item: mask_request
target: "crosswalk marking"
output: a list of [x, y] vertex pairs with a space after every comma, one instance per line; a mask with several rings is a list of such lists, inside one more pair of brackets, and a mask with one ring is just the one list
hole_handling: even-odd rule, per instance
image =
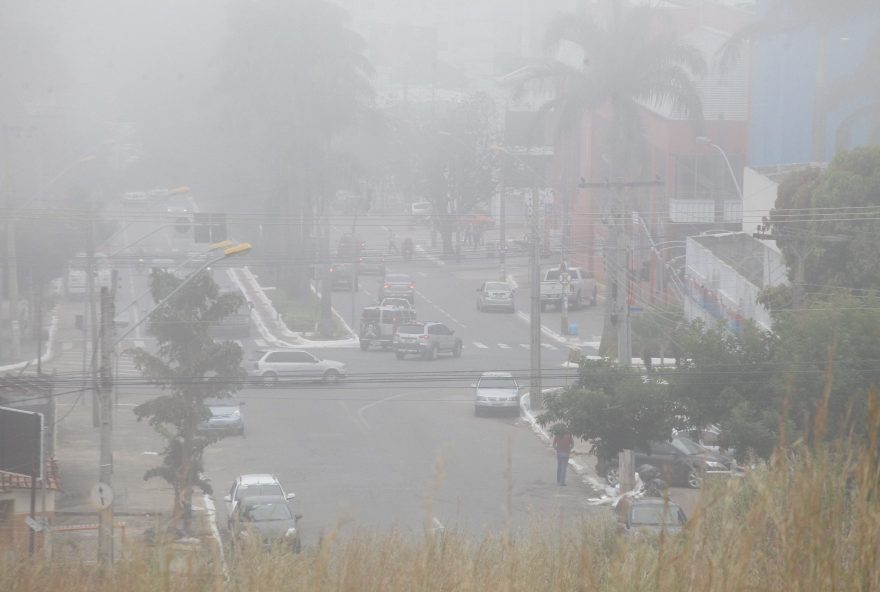
[[71, 342], [63, 342], [61, 345], [61, 349], [64, 351], [72, 350], [73, 348], [73, 343]]
[[528, 344], [519, 344], [520, 347], [524, 349], [530, 349], [530, 345]]
[[267, 347], [268, 344], [262, 339], [254, 339], [254, 343], [259, 347], [264, 348], [262, 347]]
[[499, 343], [498, 346], [499, 348], [504, 349], [510, 349], [510, 346], [506, 344], [502, 343]]
[[559, 349], [555, 346], [551, 344], [547, 343], [541, 343], [541, 346], [549, 350], [556, 350]]
[[488, 346], [480, 342], [473, 342], [473, 345], [481, 349], [488, 349]]

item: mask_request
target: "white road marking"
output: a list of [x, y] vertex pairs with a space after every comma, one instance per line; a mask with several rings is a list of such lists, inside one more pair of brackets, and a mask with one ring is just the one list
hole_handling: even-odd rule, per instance
[[368, 429], [372, 429], [372, 428], [363, 415], [365, 411], [382, 403], [403, 397], [413, 395], [420, 394], [424, 391], [412, 391], [414, 392], [402, 393], [389, 396], [382, 399], [371, 402], [361, 407], [357, 410], [357, 414], [364, 426]]
[[254, 343], [259, 347], [263, 347], [263, 348], [268, 346], [267, 342], [262, 339], [254, 339]]
[[453, 322], [458, 325], [462, 328], [467, 328], [467, 325], [466, 325], [450, 314], [444, 309], [436, 304], [432, 301], [420, 291], [416, 290], [416, 294], [418, 295], [420, 299], [430, 304], [443, 315]]
[[549, 350], [556, 350], [559, 349], [555, 346], [551, 344], [545, 343], [541, 343], [541, 346]]
[[421, 271], [418, 271], [415, 273], [421, 277], [427, 277], [427, 275], [426, 273]]
[[530, 345], [528, 344], [524, 344], [520, 343], [519, 346], [524, 349], [530, 349]]
[[421, 254], [426, 258], [437, 265], [445, 268], [446, 263], [433, 255], [429, 253], [420, 245], [416, 245], [415, 250]]
[[499, 348], [504, 349], [511, 349], [510, 345], [505, 344], [503, 343], [499, 343], [498, 346]]
[[[541, 327], [541, 332], [550, 337], [558, 342], [566, 345], [570, 342], [560, 334], [550, 329], [542, 324]], [[525, 322], [525, 323], [530, 324], [530, 315], [527, 314], [521, 311], [516, 312], [516, 316]]]
[[68, 351], [73, 349], [73, 343], [71, 342], [63, 342], [61, 345], [61, 349], [64, 351]]
[[488, 346], [480, 342], [473, 342], [473, 345], [481, 349], [488, 349]]

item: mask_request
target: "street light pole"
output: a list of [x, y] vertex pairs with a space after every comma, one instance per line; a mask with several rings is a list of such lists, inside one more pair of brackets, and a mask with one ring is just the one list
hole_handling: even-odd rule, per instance
[[[721, 155], [726, 165], [728, 171], [735, 186], [738, 195], [741, 201], [743, 198], [743, 192], [739, 182], [726, 153], [719, 145], [715, 143], [709, 138], [705, 136], [697, 136], [696, 141], [701, 144], [706, 144], [717, 150]], [[719, 213], [723, 214], [723, 205], [722, 205]], [[718, 209], [718, 205], [716, 205], [716, 210]]]

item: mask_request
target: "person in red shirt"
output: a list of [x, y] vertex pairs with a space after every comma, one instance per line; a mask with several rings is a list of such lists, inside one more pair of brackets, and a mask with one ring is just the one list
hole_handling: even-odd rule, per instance
[[570, 453], [574, 447], [574, 442], [572, 434], [565, 427], [559, 427], [554, 430], [553, 446], [557, 454], [557, 484], [561, 486], [566, 486], [565, 480]]

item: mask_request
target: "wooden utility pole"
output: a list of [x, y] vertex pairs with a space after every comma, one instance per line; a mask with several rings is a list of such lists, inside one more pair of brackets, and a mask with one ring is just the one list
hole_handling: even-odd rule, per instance
[[[100, 374], [96, 392], [97, 398], [100, 404], [100, 449], [99, 482], [112, 492], [111, 485], [113, 469], [112, 442], [112, 385], [111, 351], [113, 344], [113, 324], [115, 313], [115, 297], [116, 273], [114, 269], [111, 288], [101, 287], [100, 355]], [[100, 510], [99, 521], [98, 560], [102, 566], [111, 566], [114, 558], [113, 542], [113, 506], [112, 501]]]

